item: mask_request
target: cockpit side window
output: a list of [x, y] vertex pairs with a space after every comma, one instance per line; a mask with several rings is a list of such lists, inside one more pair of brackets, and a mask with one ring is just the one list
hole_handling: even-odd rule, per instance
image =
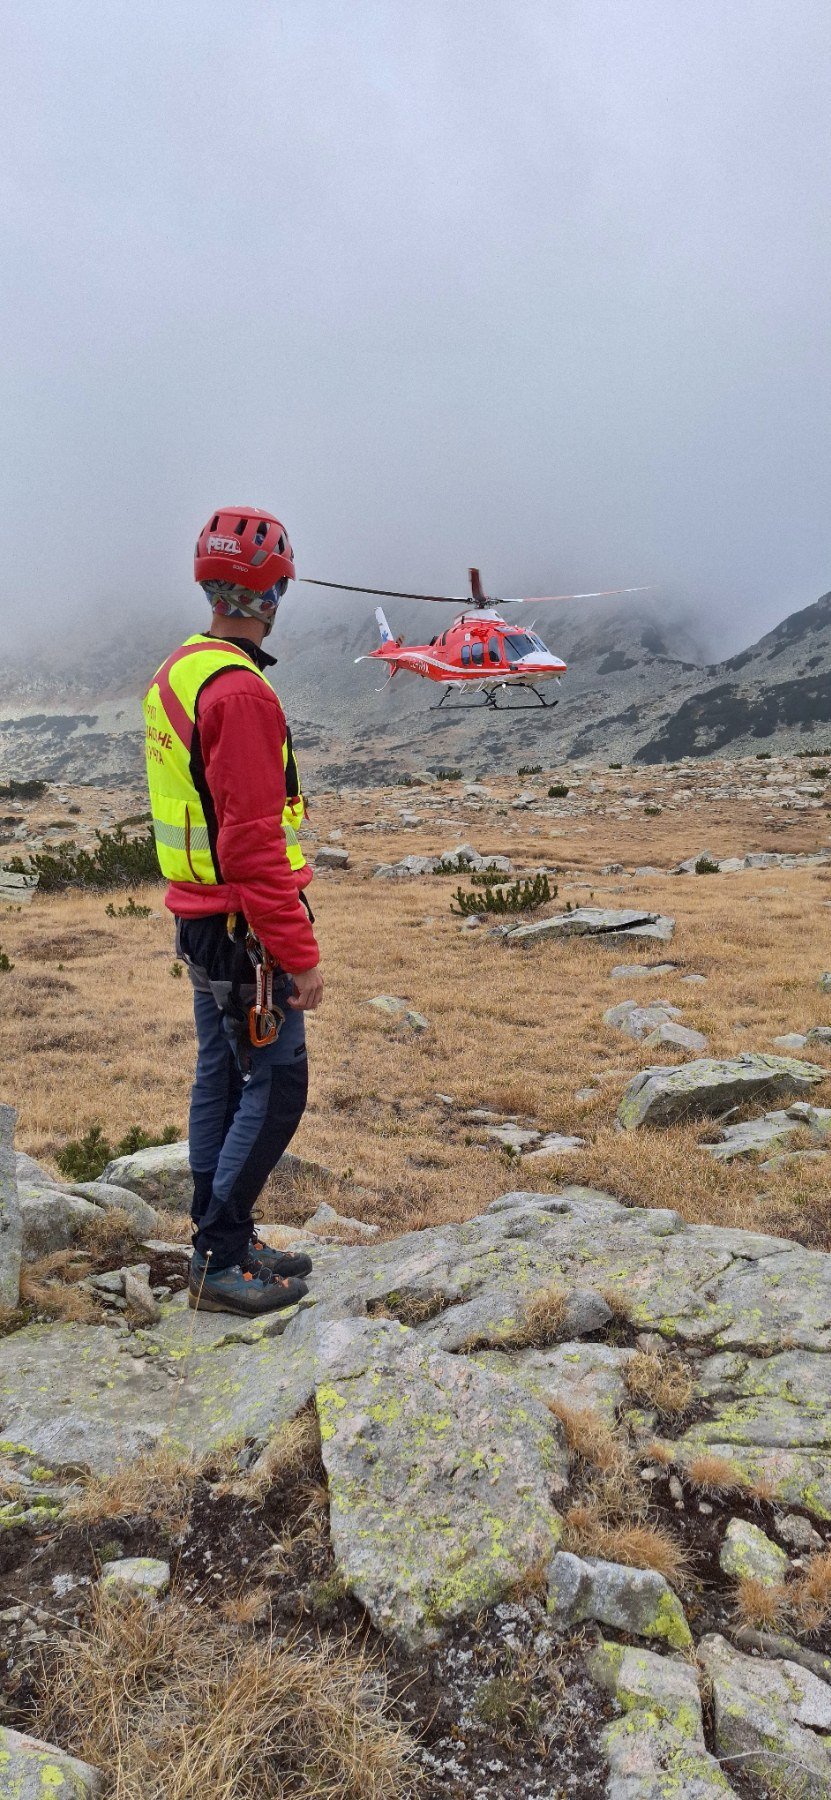
[[491, 663], [498, 665], [501, 661], [501, 653], [498, 639], [493, 635], [488, 641], [488, 656]]

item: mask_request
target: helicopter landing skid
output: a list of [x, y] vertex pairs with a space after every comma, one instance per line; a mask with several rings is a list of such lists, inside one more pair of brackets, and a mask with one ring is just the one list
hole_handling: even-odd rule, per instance
[[[481, 710], [481, 705], [493, 711], [503, 711], [507, 713], [524, 710], [553, 709], [558, 703], [558, 697], [548, 701], [539, 690], [528, 683], [510, 685], [505, 684], [478, 691], [482, 696], [482, 700], [467, 701], [459, 699], [448, 710]], [[511, 691], [516, 692], [520, 691], [527, 692], [535, 697], [535, 701], [517, 704], [500, 702], [499, 696]], [[437, 711], [442, 708], [453, 690], [448, 686], [439, 702], [429, 710]]]

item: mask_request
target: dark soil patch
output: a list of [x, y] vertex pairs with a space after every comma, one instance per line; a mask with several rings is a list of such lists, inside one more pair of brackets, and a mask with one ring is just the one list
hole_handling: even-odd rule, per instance
[[[671, 1528], [683, 1541], [689, 1560], [689, 1583], [683, 1597], [688, 1618], [696, 1639], [711, 1631], [728, 1632], [737, 1623], [733, 1607], [734, 1583], [720, 1568], [719, 1557], [730, 1518], [741, 1518], [755, 1525], [793, 1557], [795, 1552], [779, 1537], [776, 1519], [785, 1512], [799, 1512], [798, 1508], [775, 1508], [770, 1503], [744, 1496], [738, 1491], [723, 1496], [713, 1492], [705, 1496], [686, 1486], [684, 1511], [678, 1510], [669, 1490], [667, 1477], [651, 1484], [650, 1496], [662, 1522]], [[831, 1625], [810, 1635], [800, 1631], [799, 1640], [805, 1647], [831, 1656]], [[831, 1549], [831, 1528], [819, 1526], [827, 1547]], [[791, 1629], [786, 1622], [781, 1628], [771, 1627], [788, 1635]], [[701, 1503], [712, 1510], [700, 1512]], [[818, 1529], [818, 1521], [811, 1519], [814, 1528]]]

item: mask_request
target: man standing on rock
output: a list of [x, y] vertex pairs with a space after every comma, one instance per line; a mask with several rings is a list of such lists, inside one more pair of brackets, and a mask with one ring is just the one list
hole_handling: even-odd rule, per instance
[[286, 1307], [305, 1295], [310, 1258], [278, 1254], [260, 1241], [253, 1228], [253, 1206], [300, 1123], [306, 1105], [308, 1078], [304, 1013], [321, 1005], [323, 985], [311, 913], [303, 892], [311, 877], [297, 834], [305, 808], [286, 719], [265, 672], [275, 661], [261, 649], [295, 567], [285, 528], [271, 514], [243, 506], [215, 511], [195, 546], [195, 575], [213, 607], [212, 624], [173, 652], [154, 676], [144, 701], [148, 779], [156, 846], [162, 872], [170, 883], [165, 902], [176, 918], [176, 947], [192, 979], [198, 1051], [189, 1122], [194, 1234], [189, 1293], [190, 1306], [249, 1315]]

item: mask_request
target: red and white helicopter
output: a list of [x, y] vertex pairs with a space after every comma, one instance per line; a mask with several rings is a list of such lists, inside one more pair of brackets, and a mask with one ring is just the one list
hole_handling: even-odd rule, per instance
[[[517, 629], [499, 615], [496, 607], [596, 598], [646, 591], [638, 587], [541, 597], [537, 599], [487, 597], [482, 587], [478, 568], [469, 569], [470, 601], [449, 627], [426, 644], [406, 644], [394, 636], [381, 606], [375, 610], [381, 637], [380, 647], [354, 660], [381, 660], [387, 667], [389, 680], [402, 669], [436, 682], [445, 688], [438, 706], [442, 706], [451, 692], [473, 687], [481, 695], [486, 706], [498, 710], [500, 695], [511, 689], [527, 689], [543, 707], [557, 705], [557, 697], [546, 700], [538, 684], [561, 680], [567, 665], [550, 651], [533, 629]], [[465, 597], [383, 590], [304, 578], [309, 584], [356, 593], [443, 603], [464, 603]]]

